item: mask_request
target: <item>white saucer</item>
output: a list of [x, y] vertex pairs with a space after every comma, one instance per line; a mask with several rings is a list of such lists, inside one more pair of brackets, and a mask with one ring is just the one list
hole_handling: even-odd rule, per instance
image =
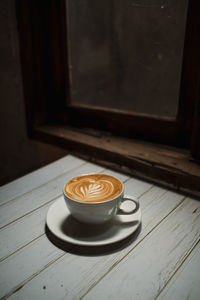
[[[89, 225], [80, 223], [73, 218], [69, 212], [65, 202], [63, 198], [58, 198], [50, 207], [47, 214], [46, 221], [48, 227], [53, 234], [57, 237], [64, 241], [74, 244], [84, 246], [99, 246], [106, 245], [120, 241], [124, 239], [134, 233], [139, 226], [141, 222], [141, 210], [139, 209], [135, 214], [131, 215], [117, 215], [113, 220], [106, 224], [101, 225]], [[130, 209], [130, 205], [129, 201], [123, 202], [123, 208]]]

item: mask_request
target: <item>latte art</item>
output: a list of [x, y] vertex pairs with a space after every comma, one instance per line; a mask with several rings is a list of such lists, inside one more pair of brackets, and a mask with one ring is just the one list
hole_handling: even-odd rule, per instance
[[73, 178], [65, 185], [65, 193], [71, 198], [78, 201], [87, 202], [95, 202], [104, 201], [115, 198], [122, 190], [122, 185], [120, 181], [113, 177], [109, 175], [103, 174], [91, 174], [89, 175], [84, 175]]

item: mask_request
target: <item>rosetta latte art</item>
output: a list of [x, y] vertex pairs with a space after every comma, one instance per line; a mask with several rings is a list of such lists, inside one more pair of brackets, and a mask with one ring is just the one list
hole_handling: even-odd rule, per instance
[[85, 175], [73, 178], [66, 184], [65, 189], [66, 194], [71, 198], [75, 200], [81, 201], [84, 202], [96, 202], [103, 201], [114, 198], [116, 196], [120, 193], [122, 189], [122, 185], [120, 181], [113, 177], [108, 175], [100, 174], [92, 174], [90, 175]]

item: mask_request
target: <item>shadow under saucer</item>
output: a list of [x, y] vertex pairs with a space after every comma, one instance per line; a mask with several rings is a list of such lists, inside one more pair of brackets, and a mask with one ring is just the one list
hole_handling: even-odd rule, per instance
[[104, 224], [97, 225], [95, 224], [88, 224], [82, 223], [74, 219], [72, 215], [69, 215], [62, 223], [60, 228], [62, 232], [68, 236], [78, 240], [92, 242], [96, 242], [107, 240], [117, 235], [120, 231], [122, 227], [127, 227], [134, 226], [140, 221], [133, 221], [120, 223], [119, 221], [115, 220], [110, 221]]
[[62, 240], [52, 233], [49, 229], [47, 225], [45, 225], [45, 231], [46, 235], [50, 242], [60, 249], [66, 252], [78, 255], [85, 256], [100, 256], [113, 253], [122, 250], [127, 247], [134, 243], [137, 239], [141, 231], [142, 226], [141, 222], [136, 231], [132, 234], [124, 239], [111, 244], [104, 245], [98, 246], [91, 246], [83, 245], [85, 246], [75, 245], [70, 243]]
[[136, 213], [129, 215], [117, 215], [110, 221], [104, 224], [97, 225], [81, 223], [74, 218], [72, 216], [68, 210], [63, 199], [59, 199], [50, 206], [47, 214], [45, 232], [50, 241], [58, 247], [68, 252], [72, 250], [80, 254], [88, 255], [97, 254], [99, 249], [99, 254], [109, 251], [115, 251], [134, 241], [137, 237], [141, 229], [141, 213], [140, 208]]

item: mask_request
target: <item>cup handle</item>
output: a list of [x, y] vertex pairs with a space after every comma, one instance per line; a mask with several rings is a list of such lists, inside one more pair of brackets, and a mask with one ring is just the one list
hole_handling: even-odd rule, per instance
[[135, 206], [131, 211], [125, 211], [125, 210], [120, 208], [119, 206], [117, 213], [117, 214], [122, 215], [127, 215], [134, 214], [139, 208], [139, 202], [137, 198], [133, 196], [128, 195], [124, 195], [122, 199], [121, 204], [126, 201], [128, 201], [126, 200], [134, 202]]

